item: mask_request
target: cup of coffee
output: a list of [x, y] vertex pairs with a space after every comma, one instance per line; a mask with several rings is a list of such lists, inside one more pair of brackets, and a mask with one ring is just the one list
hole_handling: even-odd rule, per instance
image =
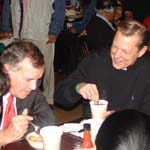
[[107, 111], [108, 101], [106, 100], [100, 99], [99, 101], [95, 103], [94, 101], [90, 101], [90, 105], [92, 117], [94, 119], [99, 119], [103, 118], [103, 114]]
[[40, 132], [41, 135], [43, 139], [44, 150], [60, 150], [61, 138], [61, 137], [63, 133], [62, 129], [60, 127], [56, 126], [45, 126], [47, 127], [43, 127]]

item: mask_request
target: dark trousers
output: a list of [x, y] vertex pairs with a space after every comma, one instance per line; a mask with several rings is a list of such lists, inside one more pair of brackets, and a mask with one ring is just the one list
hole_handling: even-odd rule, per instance
[[65, 31], [61, 33], [57, 39], [55, 47], [55, 55], [54, 62], [55, 70], [60, 69], [62, 69], [63, 72], [68, 75], [69, 74], [76, 68], [79, 62], [80, 54], [80, 40], [77, 34], [74, 34], [67, 31]]

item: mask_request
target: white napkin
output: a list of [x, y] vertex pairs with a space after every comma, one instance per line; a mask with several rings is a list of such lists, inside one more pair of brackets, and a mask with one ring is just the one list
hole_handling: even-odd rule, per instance
[[59, 127], [61, 127], [64, 133], [65, 132], [71, 132], [69, 133], [80, 137], [83, 138], [83, 132], [77, 132], [82, 129], [83, 129], [83, 124], [88, 123], [92, 124], [91, 125], [91, 133], [94, 138], [97, 133], [101, 125], [104, 120], [100, 119], [86, 119], [88, 120], [84, 120], [79, 123], [66, 123]]

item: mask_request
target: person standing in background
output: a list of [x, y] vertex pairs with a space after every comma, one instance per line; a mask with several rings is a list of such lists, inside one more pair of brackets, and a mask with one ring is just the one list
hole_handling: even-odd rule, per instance
[[143, 20], [148, 13], [149, 11], [150, 1], [148, 0], [141, 0], [143, 1], [139, 0], [122, 0], [122, 4], [123, 8], [124, 16], [125, 19], [134, 19], [141, 22], [142, 24]]
[[[2, 30], [5, 34], [6, 36], [13, 31], [13, 38], [16, 39], [22, 39], [33, 42], [36, 46], [37, 45], [43, 54], [46, 68], [45, 71], [43, 78], [43, 92], [46, 97], [49, 104], [53, 105], [54, 101], [53, 99], [54, 85], [54, 73], [53, 62], [54, 58], [55, 44], [57, 37], [63, 28], [64, 24], [65, 14], [66, 3], [65, 0], [60, 0], [62, 1], [56, 0], [44, 0], [44, 2], [40, 0], [11, 0], [11, 2], [8, 0], [4, 0], [3, 16], [2, 25]], [[12, 25], [12, 29], [11, 31], [10, 24], [10, 15], [11, 13]], [[10, 10], [11, 8], [11, 12], [10, 14]]]
[[87, 46], [90, 52], [95, 52], [99, 53], [100, 51], [100, 47], [104, 45], [112, 46], [111, 45], [115, 34], [115, 30], [116, 30], [112, 23], [113, 23], [114, 18], [115, 14], [115, 9], [117, 5], [117, 2], [114, 0], [99, 0], [101, 1], [97, 1], [96, 6], [96, 11], [95, 16], [94, 14], [86, 27], [86, 34], [87, 34], [85, 38], [86, 38]]
[[95, 9], [97, 0], [83, 0], [83, 17], [81, 21], [75, 22], [72, 23], [72, 27], [68, 29], [70, 30], [69, 31], [75, 34], [79, 34], [83, 32], [84, 31], [92, 16], [95, 12]]
[[143, 23], [149, 31], [150, 33], [150, 13], [146, 16], [145, 17], [143, 21]]

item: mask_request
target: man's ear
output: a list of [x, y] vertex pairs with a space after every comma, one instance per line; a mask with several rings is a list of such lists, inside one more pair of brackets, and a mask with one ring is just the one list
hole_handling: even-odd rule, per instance
[[11, 69], [9, 64], [4, 64], [4, 71], [6, 74], [10, 74], [9, 73]]
[[145, 46], [139, 51], [138, 57], [142, 57], [146, 52], [148, 48], [149, 47]]

